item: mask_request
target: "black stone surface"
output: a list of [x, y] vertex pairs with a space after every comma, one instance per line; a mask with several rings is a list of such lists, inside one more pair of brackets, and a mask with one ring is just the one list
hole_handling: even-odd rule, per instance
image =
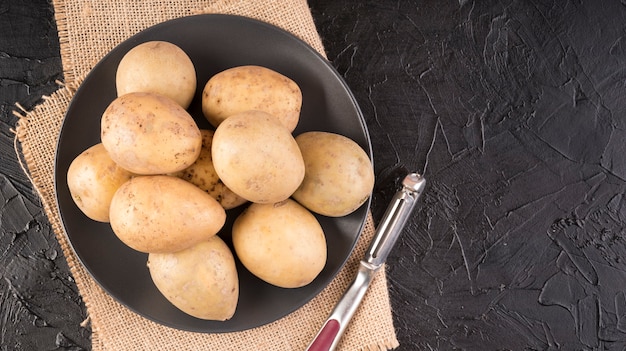
[[[427, 191], [388, 262], [388, 276], [395, 324], [402, 350], [623, 350], [626, 346], [626, 102], [626, 2], [617, 0], [561, 1], [350, 1], [310, 0], [309, 5], [331, 62], [348, 82], [363, 111], [371, 134], [377, 182], [371, 210], [378, 221], [400, 180], [408, 170], [426, 171]], [[0, 222], [0, 342], [3, 350], [74, 350], [90, 348], [90, 328], [84, 324], [85, 310], [50, 227], [13, 151], [14, 103], [30, 108], [57, 88], [55, 80], [63, 80], [52, 7], [46, 0], [0, 2], [0, 150], [2, 157], [0, 192], [3, 201]]]
[[59, 87], [55, 81], [62, 79], [62, 71], [57, 33], [51, 5], [46, 0], [0, 1], [0, 174], [0, 350], [82, 350], [90, 348], [90, 325], [80, 326], [86, 318], [84, 306], [59, 245], [39, 201], [19, 163], [14, 148], [14, 129], [17, 119], [13, 114], [16, 102], [28, 110], [41, 101], [42, 95], [49, 95]]

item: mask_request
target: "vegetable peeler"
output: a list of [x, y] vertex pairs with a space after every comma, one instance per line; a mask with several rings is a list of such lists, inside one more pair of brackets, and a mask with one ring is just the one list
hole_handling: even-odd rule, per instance
[[402, 188], [396, 192], [387, 209], [364, 257], [360, 262], [357, 272], [352, 282], [338, 302], [320, 330], [308, 346], [306, 351], [326, 351], [335, 350], [349, 322], [363, 298], [376, 273], [383, 265], [395, 243], [399, 237], [417, 201], [425, 188], [426, 181], [419, 173], [410, 173], [402, 180]]

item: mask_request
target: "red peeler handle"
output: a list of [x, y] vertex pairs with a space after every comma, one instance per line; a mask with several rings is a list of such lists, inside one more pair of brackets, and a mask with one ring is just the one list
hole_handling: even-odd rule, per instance
[[333, 319], [329, 319], [324, 326], [310, 345], [308, 349], [310, 351], [327, 351], [331, 350], [331, 346], [336, 338], [339, 336], [340, 325], [338, 320]]

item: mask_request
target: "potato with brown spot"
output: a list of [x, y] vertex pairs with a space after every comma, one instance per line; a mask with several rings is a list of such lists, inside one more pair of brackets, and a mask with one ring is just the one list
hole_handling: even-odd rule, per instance
[[149, 41], [136, 46], [125, 54], [119, 64], [116, 73], [116, 85], [118, 97], [133, 92], [144, 92], [157, 93], [171, 98], [184, 109], [188, 108], [195, 94], [197, 84], [195, 67], [188, 55], [179, 47], [173, 43], [162, 41]]
[[226, 213], [222, 206], [211, 196], [196, 186], [179, 178], [165, 175], [155, 175], [153, 176], [136, 176], [122, 185], [117, 191], [113, 197], [110, 208], [110, 223], [113, 231], [118, 238], [128, 246], [140, 252], [153, 253], [175, 252], [192, 246], [213, 236], [221, 230], [225, 223]]
[[235, 314], [239, 296], [239, 284], [234, 257], [229, 248], [219, 236], [214, 236], [187, 249], [172, 253], [149, 253], [147, 264], [151, 277], [157, 288], [171, 303], [185, 313], [200, 319], [222, 321], [230, 319]]
[[172, 173], [185, 169], [195, 162], [201, 152], [202, 137], [199, 129], [192, 116], [172, 100], [162, 95], [150, 93], [130, 93], [119, 97], [112, 101], [104, 112], [101, 119], [101, 141], [113, 160], [122, 167], [133, 173], [147, 175]]
[[201, 130], [202, 136], [202, 149], [198, 158], [192, 165], [182, 171], [172, 174], [199, 187], [213, 197], [227, 210], [237, 207], [247, 202], [247, 200], [239, 196], [229, 189], [221, 180], [216, 172], [214, 167], [211, 153], [214, 131], [210, 130]]
[[274, 203], [287, 199], [299, 186], [304, 176], [304, 162], [297, 144], [289, 130], [268, 114], [260, 111], [247, 111], [230, 117], [220, 124], [216, 130], [213, 138], [212, 155], [215, 171], [226, 186], [238, 195], [252, 202], [263, 203]]
[[103, 145], [99, 143], [87, 149], [77, 156], [70, 164], [67, 174], [67, 184], [72, 198], [78, 207], [85, 215], [93, 220], [101, 222], [109, 222], [109, 207], [114, 194], [119, 187], [131, 178], [133, 174], [119, 166], [112, 160]]
[[221, 72], [210, 78], [203, 89], [202, 100], [202, 110], [204, 115], [215, 128], [224, 120], [230, 116], [249, 110], [256, 110], [265, 112], [275, 117], [291, 132], [296, 128], [299, 120], [302, 103], [302, 93], [299, 86], [291, 79], [275, 71], [265, 67], [251, 65], [234, 67]]
[[235, 220], [232, 230], [232, 238], [235, 251], [242, 263], [252, 274], [269, 283], [284, 288], [298, 288], [309, 284], [316, 278], [325, 266], [327, 255], [325, 235], [321, 226], [313, 214], [292, 199], [273, 204], [252, 204]]
[[295, 138], [302, 153], [305, 164], [305, 177], [298, 189], [293, 193], [293, 198], [310, 210], [326, 216], [337, 217], [344, 216], [353, 212], [366, 202], [373, 189], [375, 179], [372, 164], [367, 154], [356, 142], [344, 136], [334, 133], [313, 131], [300, 134]]

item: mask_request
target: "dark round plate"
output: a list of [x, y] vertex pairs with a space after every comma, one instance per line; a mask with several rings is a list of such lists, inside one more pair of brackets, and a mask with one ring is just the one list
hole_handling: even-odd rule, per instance
[[[289, 33], [271, 25], [244, 17], [217, 14], [192, 16], [164, 22], [139, 33], [116, 47], [99, 62], [86, 78], [76, 93], [69, 107], [58, 140], [55, 170], [55, 184], [60, 215], [73, 250], [91, 275], [106, 291], [121, 303], [142, 316], [164, 325], [184, 330], [200, 332], [231, 332], [257, 327], [276, 320], [299, 308], [319, 293], [333, 278], [347, 260], [357, 240], [366, 218], [369, 201], [354, 213], [342, 218], [317, 217], [326, 233], [328, 248], [328, 259], [325, 268], [311, 284], [298, 289], [284, 289], [267, 284], [253, 276], [237, 261], [240, 284], [240, 298], [235, 315], [226, 322], [200, 320], [183, 313], [167, 301], [152, 283], [146, 264], [147, 255], [130, 249], [117, 239], [108, 223], [98, 223], [87, 218], [75, 205], [68, 190], [66, 176], [69, 165], [76, 156], [89, 147], [100, 142], [100, 118], [107, 105], [116, 97], [115, 74], [118, 63], [126, 52], [140, 43], [152, 40], [164, 40], [178, 45], [189, 55], [197, 70], [198, 89], [189, 110], [201, 128], [211, 128], [200, 112], [200, 95], [207, 80], [213, 75], [230, 67], [249, 64], [265, 66], [286, 75], [299, 84], [303, 94], [301, 119], [293, 135], [312, 130], [335, 132], [354, 139], [372, 157], [370, 141], [360, 109], [345, 82], [327, 61], [309, 46]], [[230, 245], [230, 228], [233, 218], [241, 209], [228, 212], [229, 221], [219, 234]]]

